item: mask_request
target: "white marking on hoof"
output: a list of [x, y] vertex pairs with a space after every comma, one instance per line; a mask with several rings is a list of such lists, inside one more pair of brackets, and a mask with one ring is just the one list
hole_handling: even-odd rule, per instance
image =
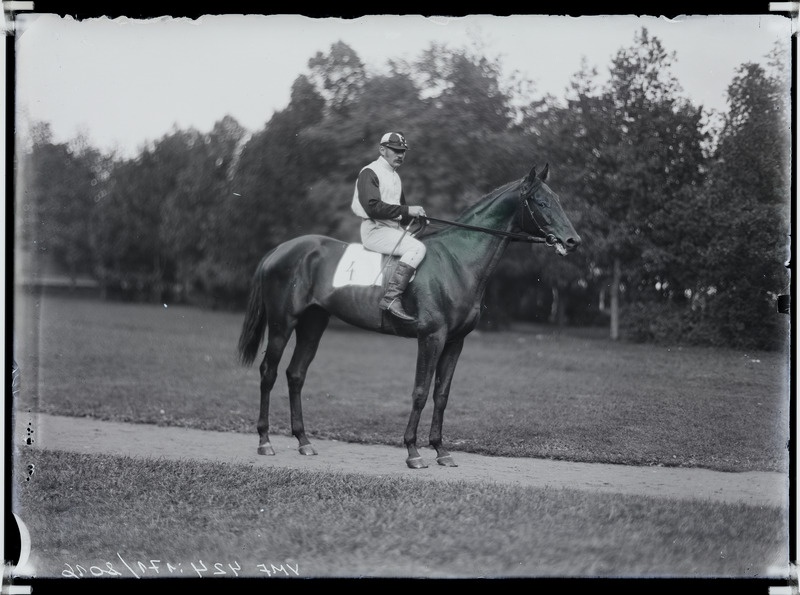
[[266, 443], [258, 446], [257, 453], [260, 455], [275, 455], [275, 451], [270, 443]]

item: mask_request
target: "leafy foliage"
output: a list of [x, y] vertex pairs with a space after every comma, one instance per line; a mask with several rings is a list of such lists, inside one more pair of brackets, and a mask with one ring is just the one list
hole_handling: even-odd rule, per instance
[[80, 275], [92, 275], [95, 255], [91, 232], [96, 201], [101, 200], [105, 161], [101, 155], [79, 138], [72, 144], [57, 144], [52, 142], [52, 136], [48, 124], [42, 124], [33, 131], [35, 142], [30, 149], [29, 158], [24, 159], [19, 174], [22, 183], [18, 207], [19, 241], [17, 246], [32, 258], [33, 269], [40, 271], [47, 270], [48, 261], [64, 270], [73, 284]]
[[338, 42], [308, 60], [308, 72], [296, 77], [288, 106], [272, 115], [261, 130], [250, 133], [227, 115], [208, 133], [175, 129], [130, 161], [104, 157], [91, 148], [53, 144], [45, 123], [36, 130], [20, 168], [25, 193], [21, 219], [25, 244], [52, 255], [69, 274], [89, 273], [99, 280], [109, 295], [241, 308], [252, 272], [263, 255], [283, 241], [305, 233], [319, 233], [357, 242], [359, 226], [349, 207], [357, 172], [377, 155], [377, 138], [389, 129], [406, 133], [411, 147], [402, 174], [407, 200], [439, 218], [453, 218], [493, 189], [549, 162], [553, 186], [584, 242], [580, 251], [563, 260], [539, 248], [511, 246], [487, 288], [483, 328], [502, 328], [513, 320], [548, 321], [557, 324], [607, 324], [609, 296], [620, 294], [623, 333], [631, 339], [779, 347], [784, 342], [785, 321], [775, 316], [775, 298], [787, 288], [789, 168], [788, 78], [784, 57], [775, 52], [769, 69], [745, 63], [729, 87], [729, 110], [721, 130], [710, 129], [704, 110], [687, 101], [672, 70], [674, 56], [644, 28], [611, 61], [606, 82], [585, 66], [574, 75], [565, 103], [531, 94], [532, 81], [504, 82], [502, 62], [477, 48], [453, 50], [434, 43], [413, 62], [392, 61], [384, 73], [370, 73], [348, 44]]
[[790, 251], [790, 131], [787, 79], [778, 61], [776, 72], [768, 73], [760, 65], [743, 64], [729, 89], [729, 111], [710, 173], [705, 206], [714, 215], [716, 225], [708, 231], [697, 271], [698, 308], [701, 316], [696, 331], [712, 338], [712, 343], [773, 348], [785, 346], [787, 329], [785, 317], [777, 313], [776, 296], [788, 290], [789, 278], [786, 268]]

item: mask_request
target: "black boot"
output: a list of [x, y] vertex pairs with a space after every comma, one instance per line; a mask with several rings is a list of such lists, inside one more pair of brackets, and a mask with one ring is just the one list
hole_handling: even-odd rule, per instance
[[414, 268], [404, 262], [399, 262], [395, 271], [389, 282], [385, 293], [378, 306], [383, 310], [386, 310], [395, 316], [403, 320], [410, 321], [415, 320], [402, 309], [401, 296], [415, 272]]

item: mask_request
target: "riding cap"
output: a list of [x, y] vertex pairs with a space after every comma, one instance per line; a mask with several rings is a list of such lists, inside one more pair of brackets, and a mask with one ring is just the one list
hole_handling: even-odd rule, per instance
[[389, 132], [384, 134], [380, 142], [381, 145], [395, 150], [408, 150], [408, 146], [405, 138], [402, 134], [395, 132]]

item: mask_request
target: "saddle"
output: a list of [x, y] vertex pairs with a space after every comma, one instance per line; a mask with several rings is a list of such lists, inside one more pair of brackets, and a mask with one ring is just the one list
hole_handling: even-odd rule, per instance
[[360, 243], [350, 243], [340, 259], [334, 274], [332, 285], [336, 288], [350, 285], [361, 286], [370, 286], [385, 287], [385, 282], [394, 270], [392, 263], [398, 260], [397, 256], [386, 255], [367, 249]]

